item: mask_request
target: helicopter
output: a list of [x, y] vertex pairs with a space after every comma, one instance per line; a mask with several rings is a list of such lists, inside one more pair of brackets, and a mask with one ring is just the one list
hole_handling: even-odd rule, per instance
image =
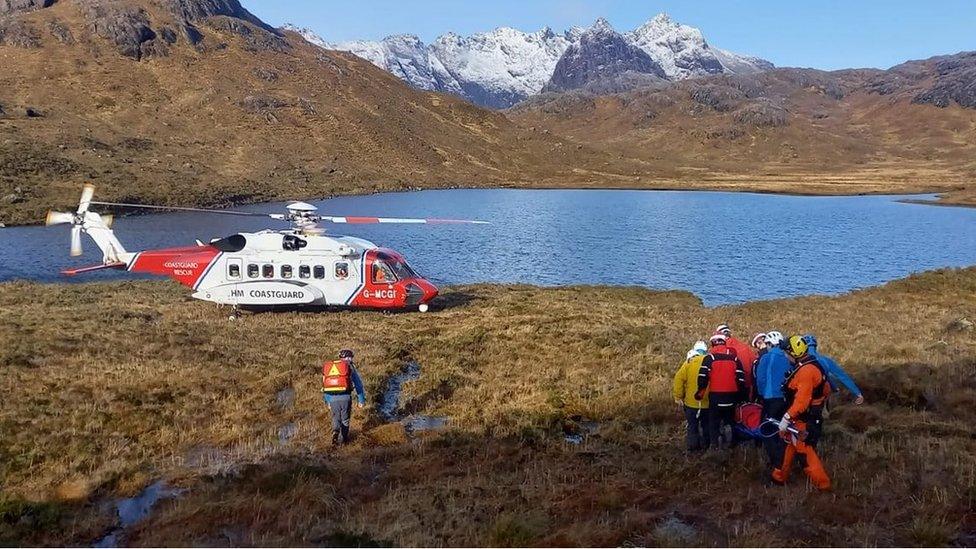
[[[318, 224], [488, 224], [484, 221], [461, 220], [334, 216], [318, 215], [316, 206], [303, 202], [287, 203], [286, 213], [263, 213], [94, 201], [95, 186], [85, 183], [77, 210], [73, 212], [47, 212], [46, 225], [71, 224], [70, 252], [74, 257], [82, 255], [82, 234], [87, 234], [103, 253], [102, 265], [63, 270], [62, 275], [71, 276], [107, 269], [166, 276], [192, 289], [192, 298], [234, 307], [233, 317], [242, 309], [348, 308], [353, 309], [428, 311], [430, 302], [438, 295], [438, 288], [417, 273], [400, 253], [360, 238], [328, 234]], [[131, 252], [126, 250], [111, 229], [115, 217], [90, 211], [92, 205], [126, 208], [190, 211], [229, 215], [265, 217], [291, 223], [291, 229], [240, 233], [189, 246]]]

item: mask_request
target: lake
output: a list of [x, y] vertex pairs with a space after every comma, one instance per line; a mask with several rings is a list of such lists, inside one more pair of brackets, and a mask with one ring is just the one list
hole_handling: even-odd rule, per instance
[[[709, 305], [809, 294], [834, 294], [873, 285], [928, 269], [976, 264], [976, 209], [907, 204], [892, 196], [806, 197], [740, 193], [663, 191], [486, 189], [482, 190], [441, 190], [342, 197], [316, 202], [321, 214], [461, 218], [487, 220], [492, 225], [372, 226], [327, 226], [333, 232], [358, 236], [402, 252], [415, 269], [438, 285], [488, 282], [548, 285], [581, 284], [636, 285], [660, 289], [684, 289], [696, 293]], [[86, 236], [84, 257], [70, 259], [68, 226], [0, 228], [0, 280], [63, 281], [59, 269], [99, 263], [102, 256]], [[266, 219], [191, 213], [166, 213], [116, 219], [115, 232], [128, 251], [189, 244], [248, 230], [287, 228], [287, 223]], [[74, 281], [120, 279], [129, 275], [108, 270], [68, 280]], [[266, 204], [236, 208], [244, 211], [283, 212], [283, 204]]]

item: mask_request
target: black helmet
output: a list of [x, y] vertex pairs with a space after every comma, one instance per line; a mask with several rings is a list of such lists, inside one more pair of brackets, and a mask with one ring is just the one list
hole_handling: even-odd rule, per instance
[[354, 355], [353, 351], [349, 349], [343, 349], [339, 351], [338, 356], [341, 359], [351, 359], [355, 356]]

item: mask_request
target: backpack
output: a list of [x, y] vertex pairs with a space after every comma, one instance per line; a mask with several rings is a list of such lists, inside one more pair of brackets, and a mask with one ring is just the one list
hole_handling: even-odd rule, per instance
[[351, 391], [351, 373], [350, 362], [347, 360], [334, 360], [323, 363], [323, 384], [322, 391], [328, 393], [347, 393]]

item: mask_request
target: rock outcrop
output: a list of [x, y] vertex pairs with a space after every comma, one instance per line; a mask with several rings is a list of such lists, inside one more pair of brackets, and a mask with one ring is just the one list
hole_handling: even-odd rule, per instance
[[[204, 34], [197, 26], [205, 26], [242, 37], [248, 49], [284, 51], [289, 47], [280, 32], [266, 24], [242, 7], [238, 0], [156, 0], [164, 8], [164, 12], [155, 16], [137, 2], [122, 0], [77, 0], [77, 4], [85, 15], [94, 34], [111, 42], [122, 55], [136, 59], [168, 54], [171, 47], [181, 39], [195, 48], [203, 42]], [[0, 16], [11, 15], [0, 22], [0, 45], [11, 45], [26, 48], [35, 48], [41, 46], [41, 32], [28, 22], [20, 19], [16, 15], [52, 7], [58, 0], [0, 0]], [[55, 20], [48, 23], [50, 35], [63, 44], [74, 43], [75, 37], [63, 23]]]
[[550, 79], [542, 91], [547, 92], [557, 92], [582, 88], [591, 83], [614, 79], [630, 74], [651, 75], [662, 80], [666, 79], [666, 73], [659, 63], [638, 47], [630, 44], [603, 19], [599, 19], [596, 24], [581, 35], [578, 43], [571, 46], [558, 62]]
[[49, 7], [54, 4], [57, 0], [0, 0], [0, 15], [3, 15], [18, 12], [22, 12]]

